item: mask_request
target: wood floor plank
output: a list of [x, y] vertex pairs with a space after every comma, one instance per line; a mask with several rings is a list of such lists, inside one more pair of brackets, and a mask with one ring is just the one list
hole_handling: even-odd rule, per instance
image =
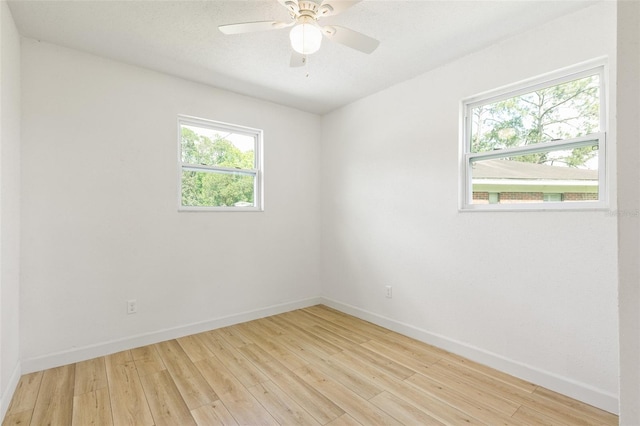
[[391, 358], [370, 350], [359, 345], [353, 348], [349, 351], [343, 351], [342, 353], [334, 355], [332, 358], [345, 359], [350, 360], [354, 366], [364, 363], [374, 366], [378, 369], [398, 379], [403, 380], [415, 373], [415, 371], [397, 362]]
[[397, 351], [392, 350], [389, 346], [382, 344], [376, 340], [371, 340], [371, 341], [361, 344], [362, 347], [377, 353], [382, 356], [389, 358], [402, 365], [414, 371], [420, 372], [424, 372], [432, 365], [439, 361], [439, 359], [428, 357], [416, 357]]
[[250, 344], [238, 349], [242, 352], [242, 353], [249, 361], [263, 372], [266, 378], [272, 378], [276, 376], [286, 374], [290, 372], [290, 370], [276, 358], [268, 353], [259, 346], [255, 344]]
[[238, 426], [237, 422], [221, 401], [216, 401], [216, 402], [200, 407], [191, 411], [192, 416], [195, 420], [198, 426]]
[[208, 358], [210, 359], [198, 361], [194, 364], [209, 385], [217, 395], [235, 392], [237, 388], [243, 387], [242, 383], [237, 379], [219, 359], [215, 357]]
[[346, 363], [354, 368], [384, 389], [388, 392], [402, 398], [402, 399], [443, 423], [452, 425], [465, 424], [483, 424], [474, 419], [466, 413], [462, 412], [432, 396], [421, 391], [413, 385], [395, 377], [378, 364], [367, 361], [359, 362], [359, 359], [352, 354], [344, 352], [331, 357], [335, 360]]
[[442, 358], [444, 359], [429, 367], [430, 374], [436, 374], [444, 380], [448, 378], [457, 382], [468, 383], [479, 388], [484, 389], [493, 394], [498, 395], [519, 405], [518, 396], [530, 395], [529, 391], [514, 386], [477, 370], [468, 368], [464, 365], [457, 362], [452, 362], [446, 358]]
[[151, 345], [141, 347], [131, 350], [132, 357], [136, 366], [138, 372], [141, 377], [150, 374], [157, 373], [167, 369], [155, 346]]
[[430, 350], [429, 346], [412, 341], [400, 341], [389, 338], [389, 334], [372, 340], [377, 344], [386, 349], [389, 354], [398, 354], [404, 357], [408, 357], [412, 359], [419, 360], [422, 364], [431, 365], [442, 359], [442, 355]]
[[[328, 335], [340, 338], [352, 343], [353, 344], [360, 344], [371, 340], [370, 338], [360, 334], [343, 326], [326, 321], [316, 317], [315, 323], [312, 328], [320, 330]], [[349, 344], [344, 344], [343, 347], [349, 347]], [[306, 315], [312, 315], [305, 312]]]
[[299, 327], [304, 329], [308, 329], [320, 323], [326, 322], [326, 320], [322, 320], [308, 313], [301, 309], [299, 309], [279, 315], [278, 317], [289, 320], [295, 324]]
[[207, 360], [197, 361], [196, 366], [201, 372], [203, 376], [220, 397], [225, 406], [237, 421], [240, 424], [277, 424], [277, 422], [270, 412], [264, 409], [253, 394], [227, 368], [217, 357], [213, 357]]
[[596, 408], [587, 404], [545, 388], [537, 387], [533, 394], [539, 395], [576, 410], [592, 418], [600, 424], [609, 425], [618, 425], [618, 416]]
[[447, 356], [451, 356], [452, 354], [444, 350], [434, 346], [407, 336], [398, 333], [392, 332], [375, 340], [388, 342], [392, 344], [396, 344], [400, 347], [430, 354], [430, 355], [440, 359]]
[[390, 332], [390, 331], [374, 324], [345, 314], [323, 305], [317, 305], [306, 309], [304, 309], [326, 320], [343, 326], [348, 329], [354, 330], [368, 338], [373, 339], [384, 336]]
[[223, 394], [219, 397], [225, 406], [240, 425], [255, 425], [278, 426], [280, 425], [271, 415], [251, 394], [246, 388], [243, 387], [230, 393]]
[[[353, 343], [361, 343], [370, 340], [370, 337], [358, 333], [357, 328], [348, 329], [339, 323], [333, 322], [324, 318], [318, 317], [302, 309], [297, 310], [280, 315], [274, 318], [287, 321], [298, 329], [304, 335], [309, 334], [309, 330], [315, 327], [331, 327], [353, 337], [357, 342], [353, 341]], [[327, 352], [344, 350], [343, 340], [337, 345], [327, 340]], [[340, 336], [340, 333], [335, 333], [332, 331], [326, 334], [320, 333], [315, 333], [321, 336], [327, 335], [332, 336], [336, 335]]]
[[282, 389], [287, 389], [293, 399], [319, 422], [325, 424], [339, 417], [344, 414], [344, 410], [339, 407], [336, 402], [327, 397], [294, 373], [289, 373], [273, 377], [272, 381], [278, 385]]
[[499, 379], [466, 367], [462, 366], [458, 363], [452, 363], [447, 360], [442, 360], [435, 364], [432, 368], [440, 368], [444, 374], [455, 374], [463, 380], [475, 386], [488, 389], [492, 392], [518, 404], [526, 406], [554, 419], [560, 424], [579, 425], [587, 425], [593, 423], [587, 415], [557, 402], [510, 385]]
[[432, 417], [446, 424], [453, 425], [465, 424], [466, 425], [484, 425], [485, 423], [439, 399], [432, 396], [411, 385], [405, 381], [400, 383], [392, 382], [389, 387], [389, 392], [412, 404]]
[[319, 362], [323, 360], [329, 359], [331, 355], [327, 353], [320, 348], [315, 346], [311, 342], [306, 342], [294, 336], [288, 335], [284, 335], [278, 338], [277, 343], [304, 361], [304, 365], [315, 362]]
[[342, 351], [341, 348], [323, 339], [319, 339], [312, 336], [303, 329], [298, 327], [294, 320], [279, 316], [270, 318], [272, 322], [287, 332], [281, 337], [290, 341], [292, 338], [301, 343], [303, 347], [313, 348], [313, 352], [321, 355], [331, 355]]
[[320, 424], [305, 410], [301, 407], [284, 391], [270, 381], [266, 381], [248, 389], [253, 395], [281, 425], [300, 425], [319, 426]]
[[239, 347], [252, 342], [244, 337], [239, 331], [237, 327], [233, 326], [229, 326], [218, 329], [211, 331], [213, 332], [222, 334], [225, 340], [229, 341], [234, 347]]
[[105, 358], [108, 386], [111, 401], [113, 420], [114, 425], [136, 425], [145, 426], [154, 424], [152, 416], [136, 369], [135, 364], [132, 360], [122, 363], [123, 357], [116, 354]]
[[182, 425], [180, 426], [196, 425], [186, 404], [182, 398], [178, 389], [167, 369], [156, 373], [146, 375], [141, 377], [141, 382], [156, 426], [161, 426]]
[[305, 331], [314, 336], [316, 336], [331, 343], [339, 347], [343, 350], [352, 350], [358, 347], [360, 343], [357, 343], [320, 325], [315, 324], [311, 326], [306, 328], [305, 327]]
[[432, 366], [427, 371], [426, 377], [445, 386], [454, 391], [482, 404], [494, 410], [502, 413], [508, 416], [512, 416], [521, 405], [491, 392], [487, 392], [485, 388], [480, 388], [469, 383], [454, 375], [449, 375], [443, 374], [441, 370]]
[[[375, 383], [381, 388], [385, 389], [389, 384], [401, 382], [408, 377], [410, 377], [410, 375], [399, 377], [392, 371], [390, 372], [386, 367], [386, 365], [382, 365], [375, 360], [373, 361], [364, 358], [352, 353], [344, 352], [343, 353], [337, 354], [331, 357], [331, 361], [343, 364], [347, 368], [349, 368], [355, 371], [359, 374], [366, 377], [370, 380]], [[416, 372], [411, 372], [412, 376]]]
[[362, 424], [354, 419], [349, 415], [345, 413], [345, 414], [326, 424], [326, 426], [363, 426]]
[[74, 394], [76, 396], [102, 389], [107, 387], [107, 382], [105, 362], [103, 357], [100, 357], [81, 362], [76, 363], [75, 377]]
[[301, 315], [305, 315], [311, 321], [315, 324], [316, 327], [320, 327], [329, 331], [333, 334], [344, 338], [356, 344], [360, 344], [370, 340], [370, 337], [360, 334], [356, 331], [345, 326], [334, 323], [311, 313], [305, 309], [301, 310]]
[[123, 351], [111, 354], [104, 358], [106, 362], [107, 358], [112, 365], [123, 365], [129, 363], [133, 361], [132, 351], [128, 350]]
[[332, 359], [328, 359], [314, 364], [314, 367], [323, 373], [329, 376], [334, 380], [338, 382], [362, 398], [367, 400], [372, 398], [382, 392], [382, 388], [371, 381], [365, 375], [361, 375], [358, 370], [346, 366], [342, 363], [337, 362]]
[[202, 343], [208, 348], [209, 352], [219, 359], [244, 386], [249, 387], [268, 380], [266, 376], [261, 371], [248, 361], [238, 349], [224, 339], [224, 335], [213, 333], [203, 333], [199, 338]]
[[2, 426], [25, 426], [30, 425], [33, 412], [31, 408], [30, 410], [26, 410], [18, 412], [8, 413], [3, 420]]
[[466, 413], [470, 416], [487, 424], [498, 426], [499, 425], [512, 425], [525, 426], [519, 421], [511, 418], [512, 413], [507, 415], [496, 410], [477, 399], [474, 400], [472, 395], [458, 392], [443, 384], [427, 377], [419, 373], [416, 373], [405, 381], [412, 384], [427, 394], [461, 411]]
[[277, 339], [278, 344], [283, 346], [307, 363], [321, 362], [328, 360], [332, 355], [344, 351], [341, 347], [324, 338], [320, 335], [311, 333], [307, 329], [301, 328], [296, 324], [290, 320], [286, 320], [279, 317], [271, 317], [266, 319], [270, 325], [284, 331]]
[[171, 340], [154, 345], [157, 349], [159, 354], [172, 377], [181, 395], [189, 409], [194, 409], [206, 404], [216, 401], [219, 397], [208, 384], [194, 364], [189, 358], [176, 340]]
[[40, 388], [33, 413], [31, 423], [35, 425], [66, 425], [71, 424], [72, 420], [73, 400], [73, 389], [75, 377], [75, 364], [55, 368], [44, 371]]
[[108, 426], [113, 425], [113, 422], [109, 392], [107, 387], [102, 387], [95, 390], [87, 392], [74, 396], [73, 401], [72, 426]]
[[403, 424], [408, 425], [434, 425], [438, 426], [443, 425], [443, 423], [430, 416], [423, 411], [412, 405], [406, 401], [388, 392], [382, 392], [370, 400], [374, 405], [383, 410], [397, 419]]
[[278, 386], [282, 389], [287, 389], [294, 401], [308, 412], [318, 421], [323, 424], [333, 420], [345, 413], [336, 404], [313, 388], [291, 371], [277, 359], [269, 354], [257, 345], [246, 345], [240, 350], [257, 366]]
[[309, 363], [279, 344], [279, 339], [282, 335], [282, 333], [269, 326], [265, 321], [259, 322], [252, 322], [248, 324], [240, 324], [237, 326], [243, 335], [247, 337], [252, 343], [257, 345], [270, 354], [279, 360], [292, 371]]
[[33, 410], [37, 399], [41, 384], [43, 375], [43, 371], [23, 375], [20, 379], [15, 391], [7, 412], [11, 414], [23, 412], [26, 410]]
[[524, 424], [542, 426], [556, 426], [559, 422], [555, 419], [547, 416], [532, 409], [524, 405], [519, 407], [517, 411], [513, 416], [513, 418], [522, 421]]
[[[209, 359], [196, 362], [195, 364], [205, 379], [216, 392], [226, 408], [240, 425], [277, 425], [278, 423], [264, 407], [257, 401], [249, 391], [226, 367], [221, 364], [217, 358], [213, 357]], [[202, 414], [214, 414], [206, 412]]]
[[[271, 339], [276, 338], [282, 335], [283, 331], [273, 327], [269, 327], [266, 322], [262, 319], [263, 320], [256, 320], [243, 323], [235, 325], [234, 328], [239, 328], [246, 337], [245, 331], [249, 330], [253, 330], [259, 332], [261, 336], [267, 339]], [[248, 338], [249, 341], [255, 343], [253, 336], [255, 336], [255, 332], [251, 337]]]
[[192, 362], [196, 362], [210, 357], [213, 355], [207, 347], [203, 345], [200, 339], [206, 333], [202, 333], [195, 335], [182, 337], [177, 339], [178, 342]]
[[[463, 357], [441, 350], [444, 361], [447, 360], [451, 363], [456, 363], [470, 370], [487, 375], [496, 380], [502, 381], [504, 383], [517, 388], [525, 392], [532, 393], [538, 386], [526, 381], [486, 366], [475, 362]], [[399, 339], [400, 335], [396, 333], [392, 338]], [[402, 336], [402, 338], [409, 339], [405, 336]]]
[[312, 366], [306, 366], [296, 372], [304, 380], [338, 405], [342, 409], [352, 417], [361, 423], [368, 424], [400, 425], [400, 422], [368, 401], [360, 397], [339, 383], [335, 381]]
[[[360, 375], [354, 370], [334, 362], [329, 359], [319, 359], [313, 367], [324, 373], [330, 374], [333, 379], [342, 384], [359, 396], [364, 399], [369, 399], [382, 391], [364, 377]], [[282, 375], [288, 374], [289, 370], [278, 360], [272, 357], [256, 345], [247, 345], [241, 349], [247, 356], [251, 360], [262, 368], [271, 377], [276, 377]]]
[[537, 385], [531, 383], [494, 369], [472, 361], [462, 357], [449, 353], [445, 357], [466, 367], [467, 368], [486, 375], [527, 392], [532, 393], [537, 387]]

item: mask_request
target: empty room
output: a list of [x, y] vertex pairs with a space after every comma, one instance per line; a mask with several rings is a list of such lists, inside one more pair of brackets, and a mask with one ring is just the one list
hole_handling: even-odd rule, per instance
[[243, 424], [376, 425], [381, 424], [640, 425], [640, 1], [233, 0], [229, 1], [0, 0], [0, 407], [4, 425], [188, 425]]

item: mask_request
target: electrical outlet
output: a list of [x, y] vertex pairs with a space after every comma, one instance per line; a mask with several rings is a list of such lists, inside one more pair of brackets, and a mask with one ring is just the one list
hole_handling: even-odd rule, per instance
[[137, 313], [137, 301], [136, 299], [132, 299], [127, 301], [127, 314], [133, 314]]
[[387, 285], [385, 288], [386, 292], [386, 298], [392, 298], [392, 286]]

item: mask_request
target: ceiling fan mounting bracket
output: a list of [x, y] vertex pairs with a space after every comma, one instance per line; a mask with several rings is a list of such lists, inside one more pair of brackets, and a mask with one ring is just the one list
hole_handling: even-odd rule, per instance
[[327, 4], [323, 4], [319, 9], [319, 14], [323, 16], [329, 14], [331, 14], [334, 10], [334, 9], [331, 5]]
[[326, 27], [322, 27], [322, 31], [328, 36], [333, 36], [336, 32], [337, 31], [335, 27], [329, 26], [324, 26]]
[[298, 11], [298, 6], [296, 2], [292, 0], [289, 0], [284, 2], [284, 6], [289, 9], [289, 10], [294, 16]]

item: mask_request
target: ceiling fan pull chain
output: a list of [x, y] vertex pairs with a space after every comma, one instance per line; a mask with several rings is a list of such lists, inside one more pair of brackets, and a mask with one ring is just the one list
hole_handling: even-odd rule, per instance
[[303, 57], [303, 61], [305, 68], [305, 77], [308, 78], [309, 78], [310, 74], [309, 71], [308, 58], [306, 55]]

